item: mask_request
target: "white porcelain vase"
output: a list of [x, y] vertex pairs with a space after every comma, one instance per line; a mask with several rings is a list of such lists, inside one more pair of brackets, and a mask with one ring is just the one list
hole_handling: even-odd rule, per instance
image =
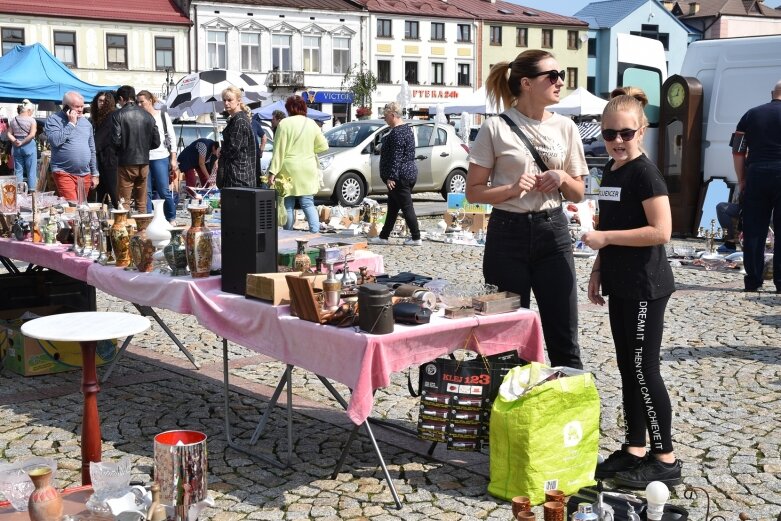
[[152, 200], [154, 217], [146, 229], [147, 238], [151, 240], [156, 249], [164, 248], [170, 242], [171, 236], [170, 231], [172, 227], [165, 217], [164, 212], [164, 199]]

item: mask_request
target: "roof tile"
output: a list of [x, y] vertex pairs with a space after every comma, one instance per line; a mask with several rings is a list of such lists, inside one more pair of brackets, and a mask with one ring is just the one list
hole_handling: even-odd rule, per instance
[[0, 4], [0, 12], [7, 13], [44, 16], [58, 18], [89, 19], [134, 22], [185, 25], [191, 24], [188, 16], [180, 10], [172, 0], [134, 0], [130, 2], [123, 0], [101, 0], [101, 2], [85, 2], [81, 0], [59, 0], [55, 2], [31, 2], [27, 0], [3, 0]]

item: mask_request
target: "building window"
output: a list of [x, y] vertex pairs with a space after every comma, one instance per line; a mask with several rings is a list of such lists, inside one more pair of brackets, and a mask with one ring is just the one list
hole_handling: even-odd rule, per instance
[[223, 69], [227, 68], [227, 56], [226, 41], [227, 33], [223, 31], [207, 31], [207, 68], [219, 68]]
[[567, 48], [570, 50], [574, 50], [578, 49], [578, 44], [579, 38], [578, 31], [568, 31], [567, 36]]
[[458, 86], [470, 86], [471, 84], [470, 64], [458, 64], [458, 69], [457, 82]]
[[335, 37], [333, 40], [333, 73], [346, 74], [350, 67], [350, 37]]
[[419, 21], [405, 21], [405, 39], [409, 39], [418, 40], [419, 38]]
[[392, 38], [392, 21], [388, 19], [377, 19], [377, 37], [383, 37]]
[[431, 85], [444, 85], [445, 81], [444, 80], [444, 63], [432, 63], [432, 70]]
[[155, 37], [155, 66], [156, 70], [175, 69], [174, 64], [174, 39], [169, 37]]
[[596, 84], [596, 78], [593, 76], [588, 76], [587, 79], [587, 90], [593, 94], [595, 92]]
[[241, 58], [241, 70], [248, 71], [260, 71], [260, 34], [251, 32], [240, 32]]
[[665, 50], [669, 50], [669, 33], [659, 33], [659, 26], [654, 24], [641, 24], [641, 31], [631, 31], [630, 34], [645, 37], [652, 39], [658, 40], [662, 43]]
[[471, 35], [471, 26], [467, 24], [458, 24], [457, 29], [457, 42], [472, 42]]
[[66, 65], [74, 67], [76, 66], [76, 36], [74, 32], [66, 32], [56, 31], [53, 33], [54, 41], [54, 53], [56, 57]]
[[596, 57], [597, 55], [597, 51], [596, 38], [589, 38], [588, 43], [588, 56], [591, 57]]
[[303, 54], [304, 72], [320, 72], [320, 37], [316, 36], [303, 36]]
[[516, 47], [528, 47], [528, 28], [518, 27], [516, 31]]
[[553, 48], [553, 29], [542, 29], [542, 43], [541, 48]]
[[566, 73], [567, 89], [576, 89], [578, 86], [578, 68], [566, 68]]
[[418, 63], [413, 61], [404, 61], [405, 80], [410, 84], [418, 84]]
[[445, 41], [445, 23], [431, 22], [431, 40], [436, 41]]
[[502, 26], [490, 26], [490, 45], [502, 45]]
[[24, 29], [20, 28], [2, 28], [2, 55], [5, 55], [13, 49], [17, 45], [24, 45]]
[[378, 83], [391, 83], [391, 60], [377, 60], [377, 79]]
[[276, 34], [272, 36], [272, 68], [275, 70], [287, 71], [291, 70], [291, 36], [287, 35], [280, 35]]
[[127, 69], [127, 36], [118, 34], [106, 34], [106, 41], [107, 65], [108, 69]]

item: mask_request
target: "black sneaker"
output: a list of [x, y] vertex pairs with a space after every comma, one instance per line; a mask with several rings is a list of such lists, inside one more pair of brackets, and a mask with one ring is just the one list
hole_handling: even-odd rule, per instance
[[622, 449], [615, 451], [605, 460], [601, 463], [596, 464], [595, 479], [604, 479], [613, 478], [617, 472], [634, 469], [643, 462], [644, 458], [632, 454]]
[[678, 485], [682, 483], [681, 472], [682, 465], [679, 459], [672, 463], [665, 463], [660, 461], [652, 456], [650, 456], [641, 464], [633, 469], [616, 473], [614, 478], [617, 485], [632, 488], [645, 488], [651, 481], [659, 481], [668, 486]]

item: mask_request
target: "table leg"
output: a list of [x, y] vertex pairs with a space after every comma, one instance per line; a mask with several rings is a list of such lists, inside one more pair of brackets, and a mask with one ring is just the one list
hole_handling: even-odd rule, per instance
[[100, 389], [97, 379], [96, 362], [95, 362], [97, 341], [86, 341], [80, 343], [82, 356], [82, 391], [84, 398], [81, 445], [82, 463], [82, 485], [91, 485], [90, 468], [90, 461], [101, 462], [102, 441], [97, 401], [97, 395]]

